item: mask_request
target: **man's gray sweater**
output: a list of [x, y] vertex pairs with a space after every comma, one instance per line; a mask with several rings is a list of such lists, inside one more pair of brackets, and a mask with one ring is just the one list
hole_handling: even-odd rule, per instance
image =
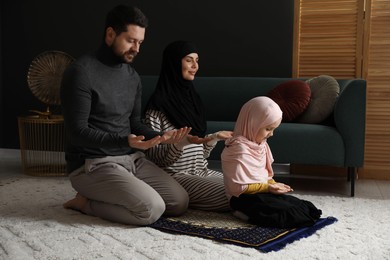
[[68, 173], [83, 165], [86, 158], [92, 158], [130, 154], [135, 151], [128, 145], [128, 135], [132, 133], [136, 135], [144, 135], [147, 140], [161, 133], [153, 131], [141, 122], [141, 103], [142, 87], [139, 75], [131, 65], [119, 62], [118, 58], [114, 56], [109, 48], [104, 46], [95, 53], [83, 56], [69, 66], [63, 76], [61, 88], [61, 101], [67, 135], [66, 148], [66, 157]]

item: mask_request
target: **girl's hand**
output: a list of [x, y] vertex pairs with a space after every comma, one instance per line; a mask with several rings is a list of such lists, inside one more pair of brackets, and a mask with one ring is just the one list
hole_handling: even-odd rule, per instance
[[293, 191], [293, 189], [288, 185], [281, 183], [276, 183], [272, 184], [269, 184], [269, 192], [273, 194], [282, 194], [287, 193]]

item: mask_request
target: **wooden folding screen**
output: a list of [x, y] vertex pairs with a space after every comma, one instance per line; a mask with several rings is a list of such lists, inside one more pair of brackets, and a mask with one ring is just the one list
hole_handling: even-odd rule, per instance
[[390, 179], [390, 47], [390, 0], [295, 0], [295, 13], [293, 63], [293, 77], [311, 77], [323, 74], [330, 75], [336, 78], [363, 78], [367, 80], [367, 100], [366, 133], [365, 166], [359, 170], [359, 177]]
[[366, 8], [365, 43], [363, 65], [363, 75], [366, 80], [368, 85], [367, 92], [366, 140], [365, 159], [365, 165], [361, 176], [384, 179], [390, 179], [390, 0], [366, 0]]

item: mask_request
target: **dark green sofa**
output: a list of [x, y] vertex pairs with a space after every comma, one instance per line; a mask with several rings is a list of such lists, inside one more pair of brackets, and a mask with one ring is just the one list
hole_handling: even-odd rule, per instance
[[[354, 196], [354, 188], [357, 168], [363, 166], [364, 160], [365, 126], [366, 81], [361, 79], [339, 79], [338, 82], [340, 86], [340, 93], [334, 107], [333, 114], [324, 122], [317, 124], [291, 123], [283, 123], [275, 131], [273, 137], [268, 140], [276, 163], [284, 163], [344, 167], [348, 169], [348, 179], [351, 183], [351, 196]], [[208, 132], [212, 133], [221, 130], [232, 130], [242, 105], [252, 97], [266, 95], [270, 90], [291, 78], [217, 77], [197, 77], [194, 83], [196, 88], [202, 99], [206, 109], [208, 124]], [[157, 76], [141, 76], [143, 87], [143, 105], [145, 105], [157, 82]], [[223, 148], [223, 142], [219, 142], [209, 158], [211, 160], [220, 160], [220, 155]]]

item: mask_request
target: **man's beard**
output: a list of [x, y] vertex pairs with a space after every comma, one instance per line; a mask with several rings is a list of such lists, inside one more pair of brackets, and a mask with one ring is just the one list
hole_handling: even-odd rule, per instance
[[137, 52], [131, 51], [127, 51], [123, 53], [119, 53], [115, 48], [115, 46], [114, 44], [110, 46], [112, 52], [116, 57], [118, 61], [119, 62], [124, 63], [128, 63], [126, 64], [132, 63], [137, 55]]
[[120, 56], [121, 60], [125, 63], [132, 63], [137, 55], [137, 53], [136, 52], [128, 51], [126, 52]]

